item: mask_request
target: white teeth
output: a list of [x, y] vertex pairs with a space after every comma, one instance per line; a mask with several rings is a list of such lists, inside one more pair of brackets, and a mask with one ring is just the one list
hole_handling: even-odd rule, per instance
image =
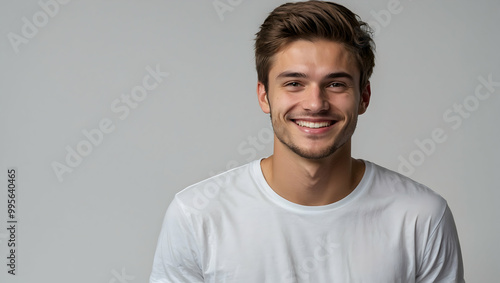
[[296, 124], [303, 127], [314, 128], [318, 128], [327, 127], [331, 125], [331, 122], [311, 122], [299, 120], [300, 121], [295, 121]]

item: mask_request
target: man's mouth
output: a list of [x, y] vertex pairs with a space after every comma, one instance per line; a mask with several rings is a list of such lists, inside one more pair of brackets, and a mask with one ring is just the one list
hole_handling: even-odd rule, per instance
[[333, 124], [334, 124], [335, 121], [311, 121], [297, 120], [293, 120], [296, 124], [302, 127], [313, 128], [313, 129], [318, 128], [328, 127]]

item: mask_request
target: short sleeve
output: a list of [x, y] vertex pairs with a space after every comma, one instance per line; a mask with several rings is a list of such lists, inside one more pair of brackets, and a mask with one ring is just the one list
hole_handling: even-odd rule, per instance
[[435, 229], [431, 233], [426, 244], [422, 261], [418, 270], [416, 281], [417, 283], [438, 282], [445, 282], [449, 283], [453, 282], [460, 283], [465, 282], [462, 258], [460, 246], [456, 226], [452, 214], [447, 205], [444, 213]]
[[184, 212], [179, 202], [176, 197], [172, 202], [167, 210], [159, 237], [154, 259], [152, 272], [150, 278], [150, 283], [181, 283], [185, 282], [193, 283], [204, 282], [199, 260], [199, 250], [193, 232], [192, 224]]

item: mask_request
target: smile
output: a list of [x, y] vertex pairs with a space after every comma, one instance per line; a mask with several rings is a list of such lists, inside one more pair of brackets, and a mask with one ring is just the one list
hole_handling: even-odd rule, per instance
[[333, 124], [334, 121], [327, 121], [315, 122], [300, 120], [294, 120], [294, 122], [298, 125], [302, 127], [313, 128], [320, 128], [327, 127]]

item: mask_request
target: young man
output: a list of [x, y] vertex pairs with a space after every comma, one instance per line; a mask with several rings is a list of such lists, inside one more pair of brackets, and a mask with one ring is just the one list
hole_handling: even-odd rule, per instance
[[[426, 187], [376, 164], [351, 158], [351, 137], [355, 129], [358, 116], [366, 111], [370, 100], [370, 77], [374, 64], [373, 42], [365, 24], [353, 13], [341, 5], [325, 2], [312, 1], [285, 4], [275, 9], [265, 21], [257, 35], [255, 47], [258, 77], [257, 94], [262, 111], [270, 114], [275, 135], [273, 155], [200, 182], [178, 193], [168, 208], [157, 248], [150, 282], [235, 282], [239, 283], [334, 282], [464, 282], [460, 248], [453, 217], [444, 199]], [[199, 201], [202, 193], [214, 196], [208, 201]]]

